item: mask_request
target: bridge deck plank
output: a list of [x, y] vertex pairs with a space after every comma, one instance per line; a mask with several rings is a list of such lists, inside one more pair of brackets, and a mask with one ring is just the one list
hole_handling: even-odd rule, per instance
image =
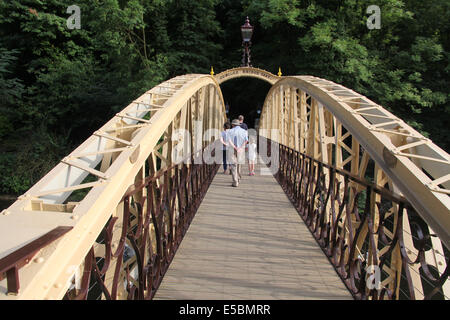
[[272, 176], [260, 174], [259, 165], [256, 176], [247, 176], [248, 170], [244, 166], [242, 181], [238, 188], [231, 187], [231, 176], [222, 174], [222, 170], [217, 174], [171, 264], [154, 299], [194, 299], [210, 300], [237, 299], [247, 300], [338, 299], [352, 299], [351, 295], [334, 270], [281, 188]]

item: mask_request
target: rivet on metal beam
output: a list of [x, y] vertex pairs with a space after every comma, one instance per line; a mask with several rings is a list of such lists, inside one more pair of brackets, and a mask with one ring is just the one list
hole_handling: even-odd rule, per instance
[[430, 182], [426, 184], [425, 184], [429, 189], [433, 189], [434, 190], [438, 188], [432, 183], [434, 182]]
[[40, 263], [39, 264], [43, 262], [44, 262], [45, 259], [42, 257], [41, 257], [34, 259], [35, 264], [36, 263]]
[[386, 164], [391, 168], [395, 167], [397, 163], [397, 159], [393, 152], [385, 147], [383, 149], [383, 158]]
[[129, 159], [132, 164], [134, 164], [137, 160], [140, 154], [140, 145], [138, 145], [130, 156]]

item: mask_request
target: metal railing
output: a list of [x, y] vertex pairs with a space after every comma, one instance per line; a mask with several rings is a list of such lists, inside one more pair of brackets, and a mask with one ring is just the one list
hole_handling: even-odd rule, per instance
[[[271, 145], [279, 147], [279, 169], [275, 176], [327, 257], [355, 299], [417, 299], [418, 294], [426, 299], [449, 299], [448, 294], [443, 288], [449, 276], [449, 251], [442, 243], [443, 253], [433, 249], [431, 238], [436, 236], [430, 233], [427, 225], [405, 198], [394, 194], [392, 191], [379, 187], [350, 173], [319, 161], [307, 155], [260, 136], [266, 143], [270, 154]], [[431, 250], [446, 262], [444, 267], [440, 261], [443, 272], [428, 264], [424, 256]], [[406, 219], [411, 227], [409, 232], [403, 227]], [[404, 237], [412, 237], [412, 244], [406, 242]], [[416, 257], [411, 260], [411, 253], [416, 253]], [[415, 286], [419, 281], [421, 285], [420, 290]]]
[[[65, 299], [126, 299], [133, 300], [152, 299], [156, 292], [184, 236], [220, 165], [194, 162], [195, 155], [191, 155], [189, 163], [183, 162], [160, 170], [154, 175], [130, 187], [123, 198], [123, 217], [111, 217], [97, 241], [98, 245], [105, 246], [99, 260], [96, 253], [96, 244], [92, 247], [85, 259], [81, 287], [77, 289], [73, 288], [66, 293]], [[119, 235], [114, 235], [113, 229], [117, 229], [116, 224], [122, 222]], [[114, 236], [118, 244], [114, 249], [112, 244]]]

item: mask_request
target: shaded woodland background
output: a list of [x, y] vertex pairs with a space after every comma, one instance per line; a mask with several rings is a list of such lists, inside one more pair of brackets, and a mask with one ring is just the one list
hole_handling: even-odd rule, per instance
[[[308, 74], [332, 80], [365, 95], [394, 113], [449, 152], [450, 85], [450, 2], [446, 0], [200, 0], [76, 0], [28, 0], [0, 1], [0, 194], [22, 194], [77, 146], [135, 98], [159, 83], [174, 76], [189, 73], [208, 73], [213, 65], [216, 73], [241, 65], [241, 42], [240, 27], [248, 15], [255, 28], [252, 51], [253, 66], [277, 73], [280, 66], [284, 75]], [[256, 79], [237, 79], [223, 85], [224, 98], [230, 107], [230, 118], [243, 113], [252, 127], [270, 86]], [[369, 30], [366, 25], [368, 6], [376, 4], [381, 8], [381, 30]], [[81, 30], [67, 29], [67, 7], [73, 4], [81, 7]]]

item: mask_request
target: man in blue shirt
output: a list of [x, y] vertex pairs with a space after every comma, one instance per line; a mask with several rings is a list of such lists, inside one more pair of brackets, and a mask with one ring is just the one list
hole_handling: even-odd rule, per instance
[[245, 147], [248, 142], [248, 135], [247, 131], [241, 128], [240, 120], [236, 119], [232, 121], [232, 128], [228, 132], [228, 142], [231, 147], [233, 152], [232, 159], [230, 166], [232, 177], [232, 186], [238, 187], [241, 176], [240, 172], [241, 166], [245, 161]]

